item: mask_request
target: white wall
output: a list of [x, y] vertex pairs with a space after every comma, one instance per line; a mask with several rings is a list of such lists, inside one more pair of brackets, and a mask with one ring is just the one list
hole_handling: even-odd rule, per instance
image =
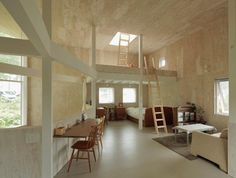
[[23, 128], [5, 129], [0, 129], [0, 177], [3, 178], [41, 178], [41, 127], [21, 127]]

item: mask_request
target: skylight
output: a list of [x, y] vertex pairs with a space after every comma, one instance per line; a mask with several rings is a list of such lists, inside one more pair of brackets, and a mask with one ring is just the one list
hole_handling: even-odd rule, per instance
[[[124, 34], [120, 32], [117, 32], [113, 38], [112, 39], [110, 43], [108, 44], [115, 46], [119, 46], [119, 42], [120, 36], [121, 33], [121, 38], [127, 40], [129, 39], [129, 43], [131, 43], [137, 36], [138, 35], [130, 34]], [[128, 46], [128, 42], [124, 41], [121, 41], [121, 46]]]

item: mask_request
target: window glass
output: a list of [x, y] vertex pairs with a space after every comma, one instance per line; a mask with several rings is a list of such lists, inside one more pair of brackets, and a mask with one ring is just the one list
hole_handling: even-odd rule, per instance
[[228, 79], [223, 79], [219, 80], [216, 80], [215, 85], [215, 113], [221, 115], [229, 115], [229, 83]]
[[99, 104], [107, 104], [114, 103], [114, 88], [110, 88], [106, 87], [108, 88], [99, 88]]
[[136, 103], [136, 88], [123, 88], [123, 103]]
[[[25, 111], [24, 102], [26, 102], [24, 97], [25, 81], [25, 77], [24, 77], [17, 75], [4, 73], [0, 73], [0, 127], [3, 128], [7, 128], [20, 126], [24, 124], [25, 124], [25, 118], [23, 118], [23, 111]], [[5, 63], [13, 65], [17, 65], [22, 66], [23, 62], [22, 64], [23, 57], [19, 56], [1, 55], [0, 56], [0, 63]]]
[[165, 57], [161, 57], [159, 60], [159, 68], [165, 67], [166, 63]]

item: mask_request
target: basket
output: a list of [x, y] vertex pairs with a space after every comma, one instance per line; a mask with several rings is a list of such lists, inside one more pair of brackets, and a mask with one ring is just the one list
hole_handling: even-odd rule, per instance
[[64, 127], [59, 127], [54, 129], [54, 134], [57, 135], [64, 135], [66, 130], [66, 128]]

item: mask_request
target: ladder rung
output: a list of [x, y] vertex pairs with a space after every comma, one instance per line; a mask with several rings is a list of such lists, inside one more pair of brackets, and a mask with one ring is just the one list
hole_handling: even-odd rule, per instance
[[162, 114], [164, 112], [155, 112], [155, 114]]
[[156, 121], [164, 121], [164, 119], [156, 119]]
[[166, 126], [157, 126], [157, 128], [166, 128]]
[[120, 41], [130, 42], [129, 41], [131, 40], [125, 39], [120, 39]]

